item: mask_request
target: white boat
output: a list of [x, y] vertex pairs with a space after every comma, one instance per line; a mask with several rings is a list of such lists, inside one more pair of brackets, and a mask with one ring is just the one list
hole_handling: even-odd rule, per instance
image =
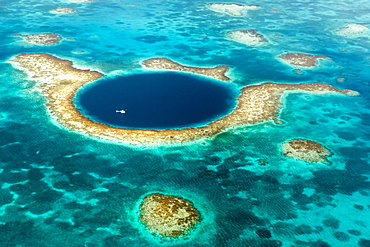
[[122, 113], [122, 114], [127, 112], [124, 110], [116, 110], [116, 113]]

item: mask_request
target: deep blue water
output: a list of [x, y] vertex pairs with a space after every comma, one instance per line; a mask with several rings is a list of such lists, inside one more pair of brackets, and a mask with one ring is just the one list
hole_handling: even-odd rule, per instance
[[[87, 86], [78, 93], [75, 100], [78, 107], [85, 114], [93, 120], [114, 126], [128, 128], [151, 129], [170, 129], [204, 125], [227, 114], [234, 108], [238, 91], [236, 87], [227, 82], [217, 82], [213, 80], [174, 72], [165, 72], [163, 73], [152, 73], [136, 74], [105, 79]], [[122, 110], [126, 113], [116, 112]]]

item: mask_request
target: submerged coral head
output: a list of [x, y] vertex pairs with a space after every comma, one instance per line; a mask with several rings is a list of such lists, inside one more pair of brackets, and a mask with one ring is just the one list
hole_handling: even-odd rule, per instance
[[150, 231], [163, 237], [178, 237], [183, 235], [195, 227], [197, 223], [201, 221], [200, 215], [197, 209], [192, 204], [190, 201], [174, 196], [166, 195], [158, 193], [154, 193], [145, 197], [140, 207], [140, 218], [143, 223]]

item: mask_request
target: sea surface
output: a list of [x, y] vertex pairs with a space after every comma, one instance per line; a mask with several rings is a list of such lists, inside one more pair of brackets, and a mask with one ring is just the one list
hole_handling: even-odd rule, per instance
[[213, 80], [198, 76], [190, 76], [184, 73], [164, 72], [158, 73], [147, 73], [135, 74], [128, 76], [119, 76], [95, 82], [88, 85], [79, 90], [75, 99], [75, 106], [85, 115], [91, 119], [112, 126], [134, 129], [143, 129], [160, 130], [186, 128], [204, 126], [228, 114], [234, 109], [239, 91], [236, 86], [233, 87], [230, 83]]
[[[334, 32], [348, 23], [370, 23], [370, 4], [368, 0], [313, 0], [251, 1], [239, 0], [232, 3], [261, 5], [261, 9], [251, 10], [243, 17], [236, 17], [212, 11], [199, 1], [187, 0], [96, 0], [92, 2], [74, 3], [64, 0], [47, 1], [33, 0], [0, 0], [0, 246], [18, 247], [71, 246], [75, 247], [126, 246], [234, 246], [335, 247], [370, 246], [370, 33], [366, 32], [352, 37], [341, 37]], [[306, 93], [290, 93], [285, 96], [279, 117], [283, 124], [267, 122], [235, 128], [200, 142], [181, 145], [150, 148], [121, 145], [91, 138], [63, 128], [49, 113], [46, 106], [47, 100], [39, 91], [35, 82], [28, 80], [26, 74], [5, 61], [20, 53], [46, 53], [72, 61], [76, 67], [101, 71], [109, 78], [149, 72], [141, 67], [140, 62], [153, 57], [164, 57], [189, 66], [210, 67], [221, 65], [230, 66], [231, 84], [239, 90], [243, 87], [264, 82], [294, 83], [324, 82], [339, 88], [357, 90], [361, 95], [352, 97], [335, 94], [317, 95]], [[182, 238], [170, 240], [161, 238], [149, 232], [139, 220], [139, 205], [146, 195], [157, 192], [181, 197], [191, 201], [201, 214], [202, 220], [195, 229]], [[332, 152], [328, 164], [303, 162], [282, 156], [281, 144], [296, 137], [319, 142]], [[277, 57], [287, 52], [300, 52], [331, 57], [320, 62], [318, 67], [294, 72], [295, 68], [281, 62]], [[238, 43], [226, 37], [227, 31], [256, 29], [270, 42], [266, 45], [253, 47]], [[56, 33], [64, 37], [59, 44], [51, 46], [33, 45], [12, 34], [36, 34], [49, 32]], [[79, 11], [72, 14], [58, 15], [48, 12], [57, 8], [73, 8]]]

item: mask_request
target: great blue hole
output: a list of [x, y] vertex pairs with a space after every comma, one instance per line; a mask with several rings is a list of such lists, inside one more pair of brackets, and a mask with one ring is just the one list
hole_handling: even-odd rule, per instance
[[109, 125], [115, 127], [131, 129], [140, 129], [161, 130], [203, 126], [230, 113], [236, 105], [236, 98], [239, 92], [235, 86], [227, 82], [222, 82], [198, 76], [175, 72], [158, 72], [152, 73], [135, 74], [103, 79], [85, 86], [79, 90], [75, 98], [75, 104], [82, 114], [94, 121]]

